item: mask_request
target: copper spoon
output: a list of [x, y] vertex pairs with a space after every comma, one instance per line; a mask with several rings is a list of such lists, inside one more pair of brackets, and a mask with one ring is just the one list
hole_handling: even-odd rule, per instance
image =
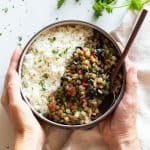
[[[99, 109], [101, 109], [99, 110], [103, 113], [105, 113], [115, 101], [116, 95], [115, 97], [114, 87], [113, 85], [115, 80], [122, 65], [129, 51], [132, 44], [133, 43], [136, 36], [146, 16], [148, 12], [147, 10], [143, 9], [135, 25], [133, 30], [125, 47], [123, 52], [120, 57], [120, 58], [112, 75], [111, 80], [111, 91], [110, 93], [101, 104]], [[112, 102], [111, 100], [112, 98]]]

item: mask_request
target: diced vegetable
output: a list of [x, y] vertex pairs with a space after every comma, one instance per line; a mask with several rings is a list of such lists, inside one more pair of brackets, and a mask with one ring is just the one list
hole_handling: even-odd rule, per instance
[[[55, 95], [56, 103], [52, 101], [50, 101], [49, 107], [50, 115], [52, 119], [57, 118], [57, 122], [60, 122], [66, 124], [82, 124], [87, 123], [97, 118], [101, 113], [99, 109], [100, 104], [104, 100], [105, 96], [109, 94], [110, 86], [110, 81], [109, 83], [110, 77], [110, 72], [109, 71], [117, 61], [117, 57], [113, 55], [113, 51], [108, 51], [103, 48], [101, 49], [93, 49], [91, 50], [88, 48], [77, 47], [76, 50], [73, 55], [68, 61], [64, 75], [61, 78], [61, 85], [56, 91], [54, 94]], [[120, 81], [120, 80], [119, 79], [117, 85], [119, 89], [121, 84]], [[62, 112], [57, 116], [57, 111]], [[47, 77], [46, 73], [42, 76]], [[53, 112], [56, 112], [54, 115], [53, 116]], [[65, 50], [68, 51], [68, 49]], [[59, 109], [56, 108], [58, 107]]]

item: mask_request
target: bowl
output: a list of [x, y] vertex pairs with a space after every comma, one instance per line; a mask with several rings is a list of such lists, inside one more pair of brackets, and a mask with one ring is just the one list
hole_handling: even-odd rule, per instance
[[[36, 111], [30, 103], [28, 99], [26, 98], [21, 86], [21, 93], [22, 97], [24, 100], [28, 105], [33, 112], [38, 118], [51, 125], [53, 125], [59, 127], [71, 129], [84, 128], [88, 128], [92, 127], [98, 123], [104, 120], [105, 119], [113, 112], [120, 102], [123, 96], [125, 87], [125, 79], [126, 73], [125, 62], [122, 66], [122, 71], [123, 79], [121, 89], [119, 95], [111, 107], [103, 114], [96, 119], [90, 122], [91, 123], [76, 125], [71, 125], [61, 124], [50, 120], [45, 117]], [[34, 35], [29, 41], [24, 48], [18, 64], [18, 70], [17, 68], [20, 78], [21, 76], [22, 66], [24, 57], [28, 49], [31, 45], [42, 33], [48, 31], [46, 30], [51, 30], [52, 28], [57, 27], [63, 25], [80, 25], [85, 26], [92, 29], [96, 30], [96, 32], [100, 33], [112, 43], [118, 53], [118, 55], [121, 55], [121, 51], [119, 47], [116, 42], [111, 35], [99, 27], [94, 25], [87, 22], [76, 20], [67, 20], [59, 22], [52, 24], [51, 24], [47, 26]]]

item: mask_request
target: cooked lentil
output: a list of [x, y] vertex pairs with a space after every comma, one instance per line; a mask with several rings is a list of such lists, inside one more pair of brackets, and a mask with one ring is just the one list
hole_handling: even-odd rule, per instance
[[[88, 123], [96, 118], [101, 115], [101, 110], [99, 110], [99, 106], [100, 106], [102, 101], [104, 101], [106, 96], [110, 93], [110, 72], [113, 68], [117, 61], [117, 57], [110, 50], [101, 48], [97, 49], [90, 49], [86, 47], [82, 48], [78, 46], [73, 54], [73, 55], [68, 61], [65, 71], [61, 79], [61, 85], [49, 98], [49, 118], [54, 121], [59, 123], [68, 124], [84, 124]], [[120, 88], [121, 80], [117, 80], [117, 88]], [[61, 109], [60, 113], [57, 112]], [[116, 93], [117, 95], [118, 91], [117, 89]]]

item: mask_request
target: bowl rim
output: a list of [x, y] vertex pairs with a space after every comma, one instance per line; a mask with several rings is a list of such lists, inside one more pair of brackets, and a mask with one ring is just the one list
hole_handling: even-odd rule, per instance
[[[73, 129], [82, 128], [90, 128], [97, 124], [105, 119], [113, 112], [120, 102], [124, 94], [125, 86], [126, 69], [125, 62], [124, 63], [122, 67], [123, 67], [123, 81], [119, 96], [118, 97], [113, 104], [104, 114], [100, 116], [96, 119], [87, 124], [75, 125], [68, 125], [57, 123], [46, 118], [36, 111], [30, 103], [28, 99], [25, 96], [22, 89], [22, 84], [20, 91], [21, 91], [21, 95], [23, 99], [28, 105], [34, 114], [40, 119], [51, 125], [63, 128]], [[77, 20], [64, 20], [62, 21], [56, 22], [48, 25], [40, 30], [33, 36], [32, 37], [27, 43], [23, 49], [23, 50], [18, 63], [17, 70], [18, 73], [20, 78], [21, 78], [21, 71], [24, 57], [27, 51], [30, 46], [42, 33], [47, 31], [48, 30], [57, 26], [65, 25], [69, 25], [73, 24], [78, 25], [83, 25], [88, 27], [94, 29], [102, 34], [109, 40], [110, 40], [118, 52], [120, 54], [121, 54], [121, 50], [115, 39], [108, 33], [100, 27], [85, 21]]]

